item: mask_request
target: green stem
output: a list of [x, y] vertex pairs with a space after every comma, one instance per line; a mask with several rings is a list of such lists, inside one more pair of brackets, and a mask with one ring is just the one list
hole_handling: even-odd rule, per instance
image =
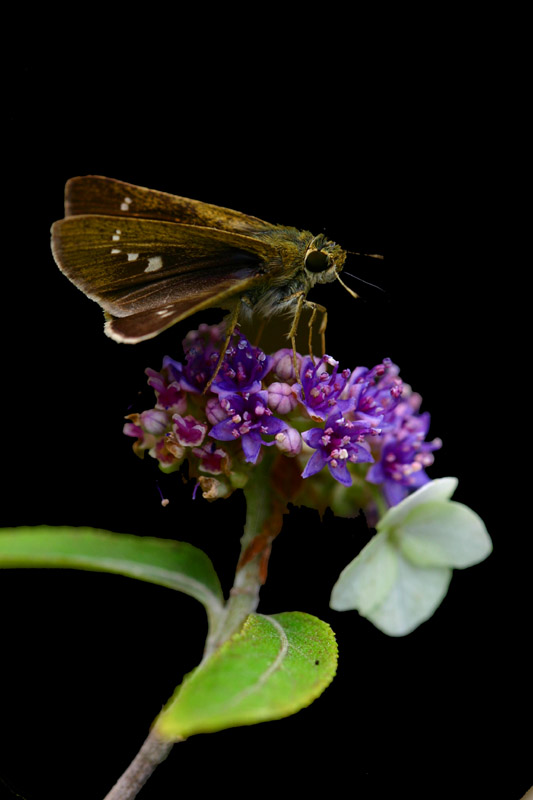
[[[204, 661], [240, 628], [248, 615], [257, 609], [261, 584], [261, 552], [236, 571], [235, 580], [218, 626], [208, 638], [204, 654]], [[273, 501], [269, 473], [273, 459], [266, 454], [261, 464], [256, 467], [244, 490], [246, 501], [246, 520], [241, 541], [241, 558], [253, 541], [263, 530], [273, 512]]]

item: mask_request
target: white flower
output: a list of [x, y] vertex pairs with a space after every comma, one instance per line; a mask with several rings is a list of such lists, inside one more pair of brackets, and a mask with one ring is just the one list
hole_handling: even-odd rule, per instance
[[465, 568], [483, 561], [492, 551], [492, 542], [480, 517], [467, 506], [450, 500], [458, 484], [457, 479], [449, 477], [435, 480], [426, 484], [398, 504], [389, 509], [377, 525], [377, 534], [342, 572], [332, 591], [330, 606], [339, 611], [355, 609], [382, 631], [391, 636], [404, 636], [430, 617], [445, 597], [452, 574], [452, 568]]

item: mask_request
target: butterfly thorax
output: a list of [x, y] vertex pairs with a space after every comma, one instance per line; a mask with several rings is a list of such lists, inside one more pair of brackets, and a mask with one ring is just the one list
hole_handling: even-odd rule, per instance
[[262, 285], [245, 293], [247, 303], [254, 312], [266, 317], [276, 314], [284, 313], [293, 309], [302, 293], [305, 297], [314, 284], [332, 282], [344, 264], [346, 253], [340, 246], [329, 240], [322, 234], [315, 236], [310, 232], [279, 226], [279, 230], [275, 229], [258, 235], [267, 240], [272, 244], [276, 244], [276, 238], [279, 237], [278, 256], [277, 264], [270, 261], [264, 272]]

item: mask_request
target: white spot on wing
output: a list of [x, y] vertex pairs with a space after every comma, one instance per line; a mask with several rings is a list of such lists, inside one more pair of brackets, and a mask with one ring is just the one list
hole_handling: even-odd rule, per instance
[[127, 253], [128, 262], [129, 261], [134, 261], [138, 259], [139, 255], [138, 253]]
[[114, 241], [118, 241], [120, 239], [120, 235], [115, 234], [112, 236], [112, 240]]
[[116, 248], [112, 248], [111, 250], [111, 254], [118, 254], [122, 251], [121, 250]]
[[129, 210], [129, 206], [132, 202], [132, 199], [129, 197], [125, 197], [120, 207], [121, 211], [127, 211]]
[[148, 259], [148, 265], [144, 270], [146, 273], [153, 272], [160, 270], [163, 266], [162, 256], [156, 256]]
[[172, 315], [172, 310], [167, 309], [163, 309], [156, 312], [158, 316], [165, 317]]

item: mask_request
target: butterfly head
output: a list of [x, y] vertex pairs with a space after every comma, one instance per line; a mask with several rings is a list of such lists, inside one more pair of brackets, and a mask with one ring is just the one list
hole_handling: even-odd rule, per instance
[[337, 244], [327, 239], [322, 234], [313, 238], [309, 245], [304, 260], [305, 269], [311, 285], [330, 282], [336, 279], [338, 272], [342, 270], [346, 256], [346, 252]]

